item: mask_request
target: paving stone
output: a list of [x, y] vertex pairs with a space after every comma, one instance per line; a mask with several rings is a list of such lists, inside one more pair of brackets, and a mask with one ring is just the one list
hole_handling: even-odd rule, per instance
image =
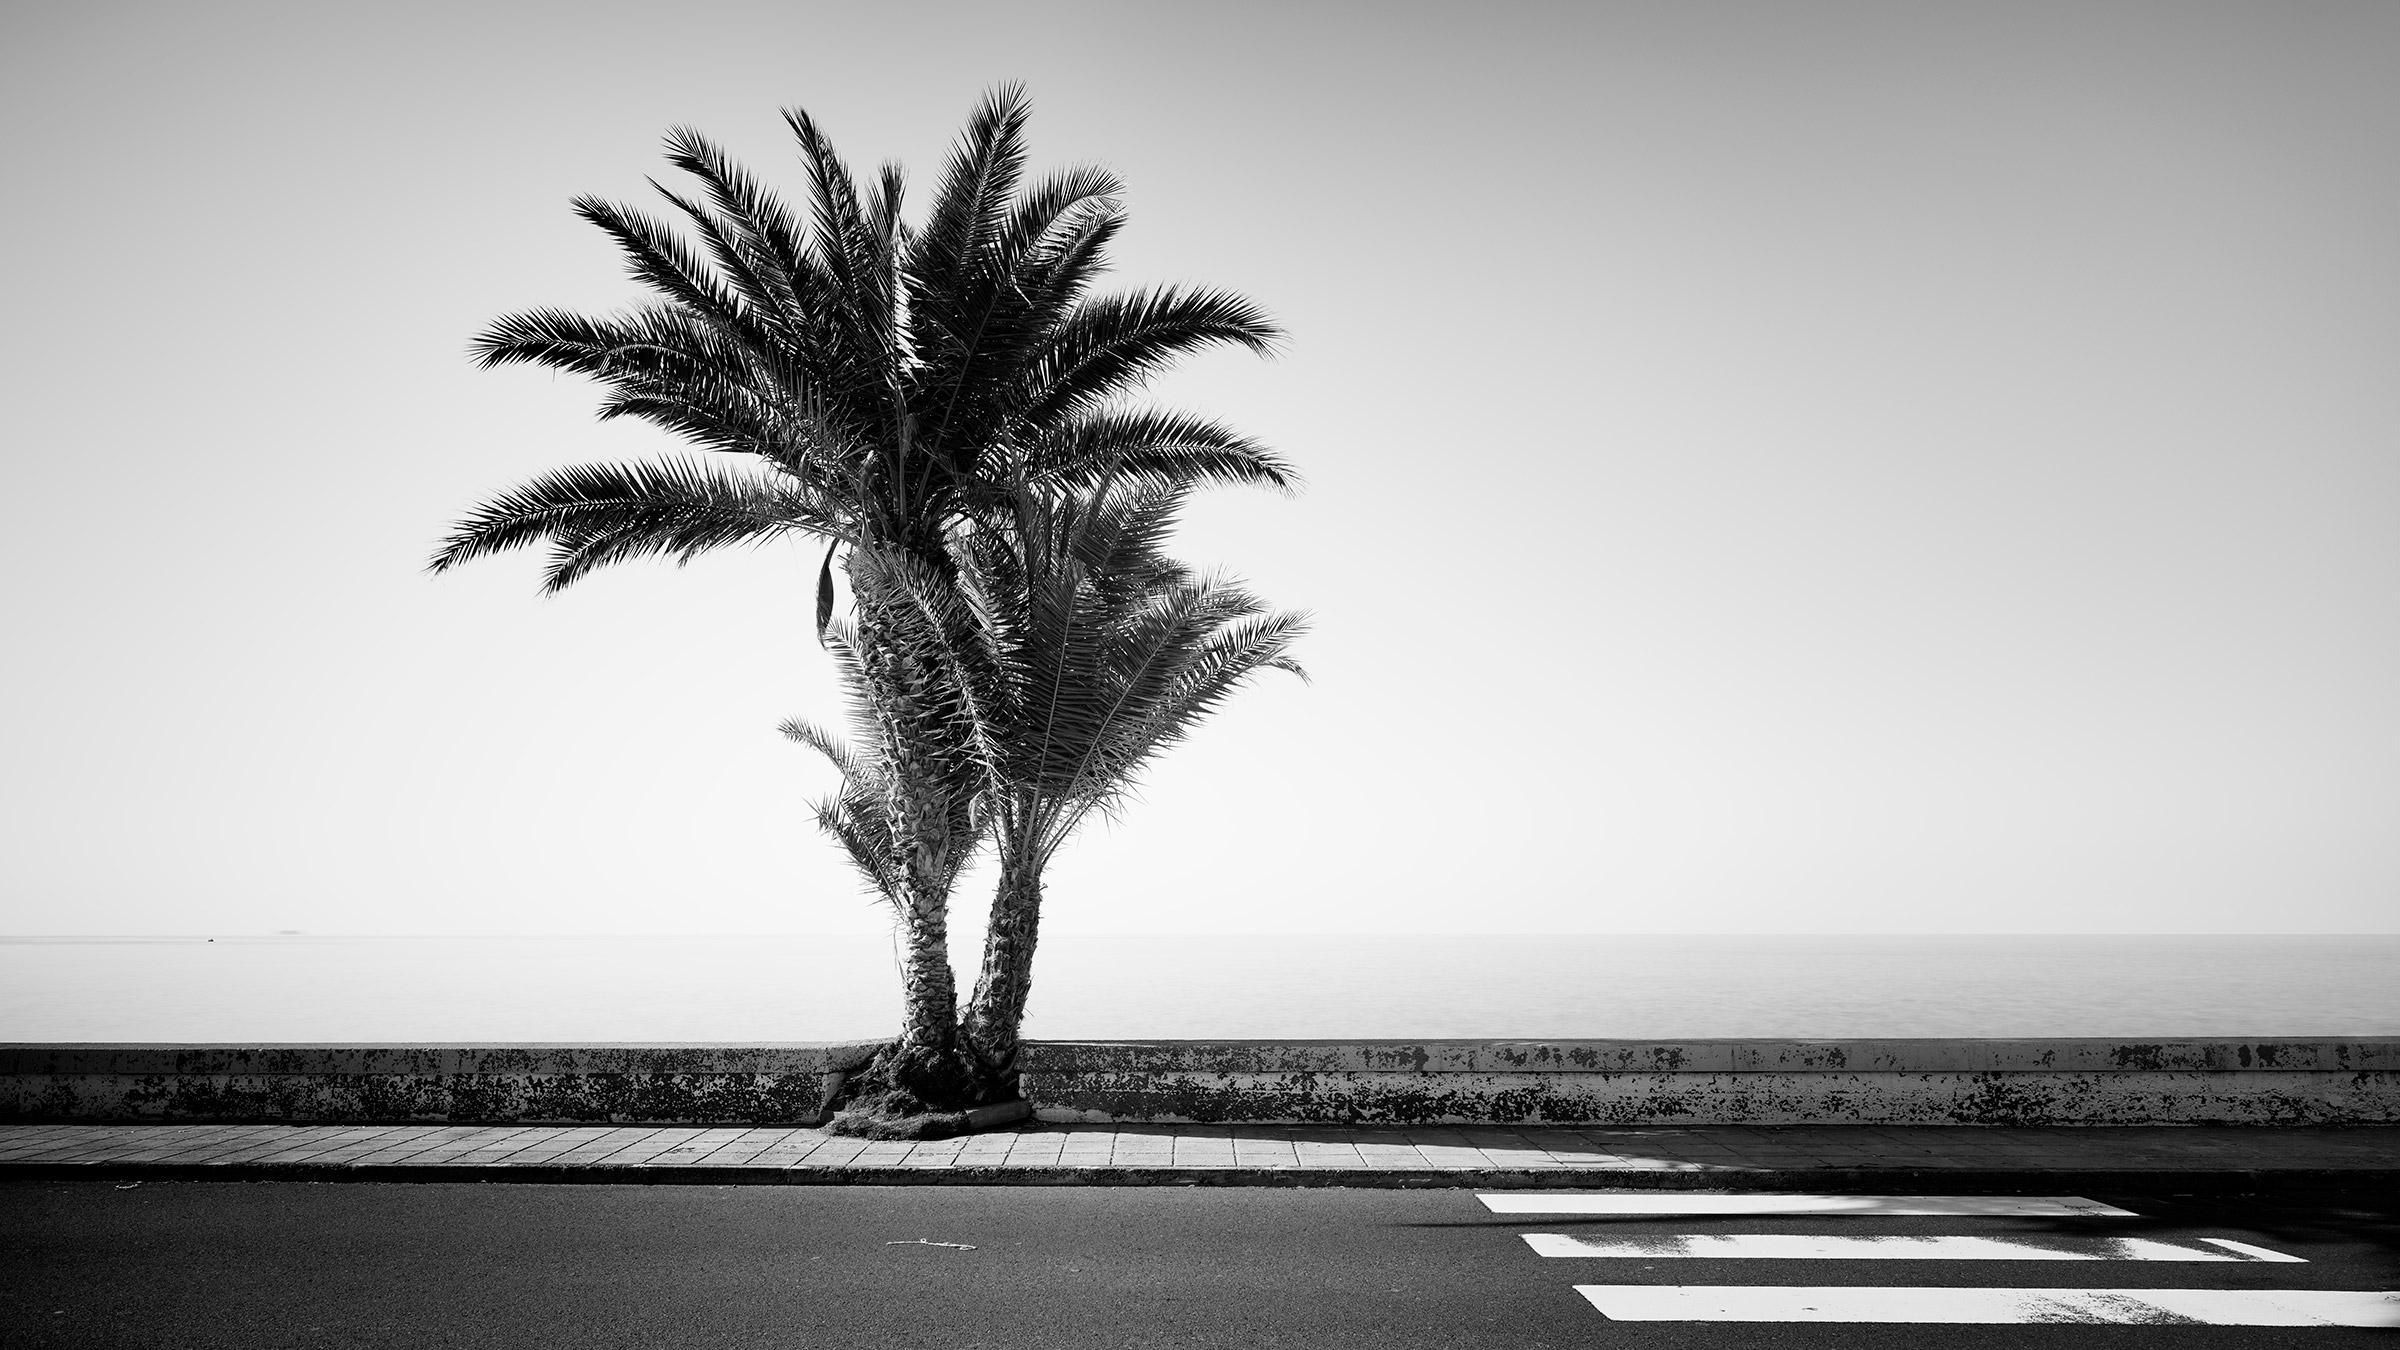
[[1522, 1129], [1229, 1126], [1042, 1126], [919, 1143], [850, 1140], [792, 1127], [112, 1124], [0, 1125], [0, 1176], [12, 1168], [199, 1166], [236, 1172], [247, 1166], [323, 1165], [356, 1174], [424, 1166], [541, 1166], [573, 1170], [631, 1167], [667, 1172], [699, 1164], [763, 1170], [879, 1167], [1222, 1171], [1227, 1169], [1590, 1173], [1649, 1172], [1719, 1173], [1915, 1169], [1989, 1172], [2358, 1169], [2384, 1174], [2400, 1170], [2400, 1128], [2388, 1127], [1760, 1127]]

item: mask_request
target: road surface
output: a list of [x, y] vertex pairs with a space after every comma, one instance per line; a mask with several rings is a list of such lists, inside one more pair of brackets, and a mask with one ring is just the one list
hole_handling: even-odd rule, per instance
[[[665, 1350], [717, 1347], [1371, 1347], [1661, 1347], [2320, 1347], [2400, 1344], [2400, 1330], [2239, 1324], [2282, 1315], [2399, 1323], [2400, 1235], [2400, 1197], [2321, 1193], [2241, 1198], [2100, 1195], [2058, 1205], [1653, 1192], [1597, 1202], [1470, 1190], [244, 1183], [77, 1181], [0, 1183], [0, 1344], [9, 1347], [636, 1347]], [[1989, 1324], [1938, 1324], [1958, 1314], [2003, 1319]]]

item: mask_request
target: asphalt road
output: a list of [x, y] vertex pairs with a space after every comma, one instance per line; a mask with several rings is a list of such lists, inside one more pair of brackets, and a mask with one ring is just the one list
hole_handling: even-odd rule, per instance
[[[1609, 1321], [1573, 1289], [1578, 1283], [2400, 1290], [2400, 1197], [2304, 1193], [2242, 1198], [2104, 1196], [2140, 1218], [1601, 1218], [1491, 1214], [1470, 1190], [1044, 1187], [911, 1187], [113, 1182], [0, 1182], [0, 1347], [644, 1347], [1246, 1347], [1710, 1347], [2317, 1347], [2400, 1344], [2400, 1331], [2199, 1326], [1960, 1326]], [[1798, 1234], [2231, 1239], [2306, 1258], [2306, 1263], [1543, 1258], [1520, 1234], [1539, 1231], [1592, 1239], [1671, 1235]]]

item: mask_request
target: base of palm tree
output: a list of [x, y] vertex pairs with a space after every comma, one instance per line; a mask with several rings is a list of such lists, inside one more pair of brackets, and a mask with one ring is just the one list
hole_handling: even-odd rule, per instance
[[878, 1140], [925, 1140], [951, 1137], [1015, 1124], [1031, 1117], [1033, 1110], [1030, 1102], [1020, 1099], [950, 1112], [927, 1112], [898, 1116], [879, 1114], [870, 1102], [836, 1114], [823, 1126], [827, 1133]]

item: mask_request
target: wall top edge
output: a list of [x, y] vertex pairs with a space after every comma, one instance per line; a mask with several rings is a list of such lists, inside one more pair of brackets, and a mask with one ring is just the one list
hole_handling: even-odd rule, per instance
[[811, 1041], [689, 1041], [665, 1042], [613, 1041], [371, 1041], [367, 1042], [237, 1041], [176, 1042], [122, 1041], [0, 1042], [0, 1051], [191, 1050], [230, 1051], [382, 1051], [393, 1052], [473, 1050], [532, 1051], [562, 1050], [585, 1051], [629, 1050], [698, 1051], [773, 1051], [839, 1049], [887, 1044], [890, 1038], [867, 1040]]
[[2085, 1045], [2400, 1045], [2400, 1035], [1754, 1035], [1750, 1038], [1674, 1038], [1670, 1040], [1599, 1040], [1595, 1038], [1429, 1038], [1361, 1038], [1275, 1038], [1175, 1040], [1160, 1038], [1124, 1038], [1120, 1040], [1027, 1040], [1026, 1045], [1158, 1045], [1162, 1047], [1252, 1047], [1256, 1045], [1364, 1045], [1383, 1051], [1411, 1045], [1554, 1045], [1580, 1047], [1677, 1047], [1681, 1045], [1861, 1045]]
[[0, 1043], [0, 1077], [93, 1076], [175, 1077], [199, 1075], [268, 1076], [401, 1077], [503, 1075], [802, 1075], [851, 1070], [866, 1062], [885, 1041], [758, 1043], [196, 1043]]
[[[1024, 1072], [1035, 1075], [1130, 1075], [1386, 1073], [1608, 1074], [1777, 1073], [1789, 1074], [2219, 1072], [2383, 1072], [2400, 1070], [2400, 1037], [2347, 1039], [1973, 1039], [1604, 1041], [1600, 1040], [1217, 1040], [1030, 1041], [1024, 1046]], [[0, 1043], [0, 1076], [163, 1076], [784, 1075], [847, 1071], [865, 1063], [884, 1042], [303, 1044], [299, 1043]]]
[[1034, 1041], [1026, 1044], [1026, 1070], [1035, 1073], [1324, 1073], [1329, 1072], [1628, 1073], [2176, 1072], [2234, 1070], [2293, 1071], [2358, 1071], [2400, 1069], [2400, 1037], [2341, 1039], [1892, 1038], [1888, 1039], [1555, 1040]]
[[[1358, 1047], [1375, 1051], [1472, 1047], [1618, 1050], [1812, 1047], [1825, 1048], [2040, 1047], [2044, 1048], [2325, 1047], [2400, 1048], [2400, 1036], [2205, 1036], [2197, 1037], [1853, 1037], [1673, 1038], [1193, 1038], [1027, 1039], [1026, 1046], [1057, 1050], [1138, 1047], [1166, 1050]], [[373, 1041], [369, 1042], [235, 1041], [175, 1042], [96, 1041], [0, 1042], [0, 1052], [185, 1051], [269, 1052], [278, 1051], [412, 1052], [423, 1051], [628, 1051], [719, 1052], [844, 1050], [885, 1045], [889, 1038], [830, 1041]]]

